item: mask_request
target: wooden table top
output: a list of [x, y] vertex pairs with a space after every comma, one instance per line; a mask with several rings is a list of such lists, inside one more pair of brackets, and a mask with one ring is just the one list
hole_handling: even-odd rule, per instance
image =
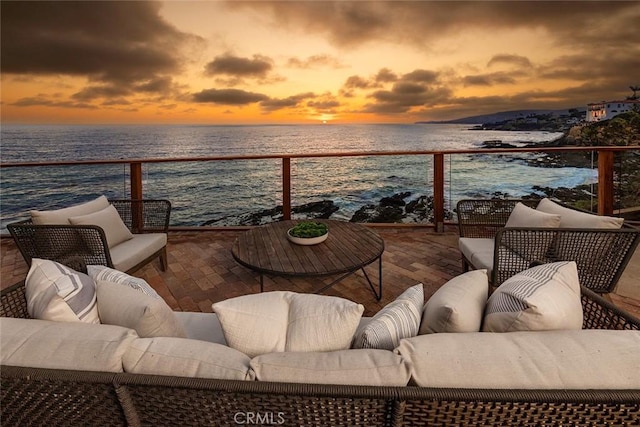
[[307, 246], [291, 243], [286, 236], [287, 231], [300, 221], [292, 220], [272, 223], [249, 230], [241, 234], [233, 244], [232, 255], [241, 264], [255, 271], [268, 274], [288, 276], [316, 276], [329, 275], [354, 271], [371, 263], [380, 257], [385, 249], [383, 239], [371, 229], [356, 223], [328, 220], [315, 220], [327, 224], [329, 231], [327, 239], [320, 244]]

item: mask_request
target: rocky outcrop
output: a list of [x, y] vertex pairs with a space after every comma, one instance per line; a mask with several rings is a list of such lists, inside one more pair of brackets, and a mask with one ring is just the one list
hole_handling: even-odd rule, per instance
[[[260, 211], [227, 216], [217, 219], [206, 221], [202, 226], [250, 226], [261, 225], [282, 220], [283, 212], [282, 205]], [[327, 219], [340, 208], [335, 205], [333, 201], [329, 200], [321, 200], [323, 201], [314, 202], [292, 207], [292, 214], [301, 219]]]
[[[364, 206], [354, 213], [350, 221], [362, 223], [426, 223], [433, 222], [434, 205], [432, 196], [420, 196], [408, 202], [404, 201], [411, 196], [411, 192], [402, 192], [391, 196], [382, 198], [377, 204], [369, 204]], [[445, 211], [445, 218], [449, 219], [453, 218], [451, 212]]]

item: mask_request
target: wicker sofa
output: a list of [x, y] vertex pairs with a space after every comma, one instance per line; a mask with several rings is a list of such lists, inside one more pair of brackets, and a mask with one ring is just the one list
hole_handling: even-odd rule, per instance
[[[487, 269], [490, 273], [492, 283], [495, 288], [515, 274], [528, 268], [533, 264], [570, 260], [577, 261], [581, 284], [598, 293], [612, 292], [640, 241], [640, 230], [624, 227], [621, 219], [592, 215], [548, 200], [486, 199], [460, 200], [457, 205], [459, 232], [459, 247], [462, 255], [464, 272], [471, 267], [475, 269]], [[519, 220], [519, 226], [508, 225], [511, 216], [518, 203], [540, 212], [541, 204], [551, 207], [547, 210], [559, 214], [559, 226], [527, 226], [528, 220]], [[594, 221], [598, 223], [598, 228], [586, 227]], [[565, 221], [563, 215], [571, 217]]]
[[[240, 424], [337, 426], [506, 425], [627, 425], [637, 421], [640, 410], [640, 388], [632, 387], [526, 389], [515, 387], [495, 389], [450, 387], [440, 384], [436, 386], [415, 386], [415, 379], [407, 386], [365, 386], [325, 384], [307, 384], [242, 380], [191, 378], [173, 376], [100, 371], [100, 361], [96, 359], [96, 369], [80, 371], [69, 367], [69, 360], [63, 360], [64, 368], [51, 368], [53, 361], [42, 355], [43, 364], [49, 367], [3, 365], [1, 369], [0, 405], [3, 425], [235, 425]], [[608, 330], [637, 341], [640, 321], [621, 311], [588, 289], [582, 287], [583, 328]], [[406, 340], [407, 344], [416, 345], [426, 344], [430, 352], [438, 354], [462, 377], [474, 376], [480, 372], [465, 372], [455, 361], [455, 351], [469, 347], [465, 340], [500, 339], [504, 343], [519, 334], [468, 333], [464, 334], [437, 334]], [[21, 330], [38, 326], [35, 322], [48, 322], [29, 319], [23, 282], [3, 291], [0, 301], [4, 341], [9, 334], [20, 340]], [[215, 322], [214, 313], [180, 313], [184, 326], [203, 320]], [[503, 349], [494, 347], [477, 354], [488, 366], [497, 364]], [[591, 367], [584, 377], [590, 385], [601, 368], [609, 370], [608, 360]], [[75, 325], [74, 328], [91, 328], [98, 335], [110, 325]], [[457, 350], [442, 343], [430, 347], [428, 339], [448, 339]], [[135, 340], [135, 330], [122, 332], [124, 340]], [[578, 334], [595, 333], [605, 336], [610, 333], [601, 331], [573, 331]], [[529, 332], [529, 337], [545, 337], [546, 332]], [[634, 375], [637, 366], [619, 368]], [[55, 326], [59, 333], [66, 328], [62, 325]], [[438, 371], [430, 373], [437, 381]], [[73, 364], [74, 353], [67, 355]], [[548, 372], [549, 377], [555, 377], [558, 373]], [[607, 385], [611, 378], [601, 378]], [[186, 335], [199, 334], [196, 329]], [[546, 351], [553, 353], [554, 347], [550, 346]], [[412, 368], [412, 377], [419, 371]]]
[[[103, 195], [96, 199], [82, 204], [51, 211], [31, 211], [31, 219], [9, 224], [7, 227], [24, 259], [30, 265], [33, 258], [54, 260], [70, 266], [95, 264], [109, 266], [125, 272], [132, 272], [159, 257], [161, 268], [165, 272], [167, 265], [166, 243], [171, 210], [171, 203], [167, 200], [108, 200]], [[112, 213], [112, 218], [96, 217], [104, 209], [114, 207], [120, 219], [119, 224], [114, 224], [115, 213]], [[111, 236], [118, 233], [130, 233], [122, 238], [116, 237], [117, 244], [113, 244]], [[73, 223], [69, 222], [70, 217], [79, 219]], [[123, 230], [113, 231], [119, 226]]]

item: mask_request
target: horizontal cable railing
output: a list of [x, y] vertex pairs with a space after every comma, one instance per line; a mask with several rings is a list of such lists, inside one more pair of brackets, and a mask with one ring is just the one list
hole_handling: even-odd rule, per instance
[[[129, 188], [129, 196], [134, 199], [145, 198], [145, 172], [142, 168], [154, 164], [207, 162], [241, 162], [259, 160], [276, 160], [280, 162], [279, 170], [274, 170], [272, 174], [281, 176], [281, 187], [279, 191], [282, 204], [282, 219], [292, 219], [292, 189], [295, 177], [292, 173], [292, 160], [303, 159], [315, 159], [368, 157], [411, 156], [427, 156], [432, 162], [431, 171], [425, 171], [425, 175], [432, 172], [432, 176], [425, 176], [424, 182], [432, 182], [433, 206], [433, 221], [430, 225], [439, 231], [443, 230], [445, 222], [446, 177], [445, 156], [450, 159], [454, 156], [463, 155], [501, 156], [522, 153], [542, 153], [546, 154], [557, 153], [581, 152], [586, 153], [593, 152], [597, 154], [597, 184], [598, 213], [604, 215], [614, 214], [614, 153], [638, 151], [639, 147], [615, 146], [598, 146], [596, 147], [555, 147], [533, 148], [503, 148], [460, 150], [392, 151], [378, 152], [361, 151], [355, 152], [300, 154], [267, 154], [232, 156], [218, 156], [174, 158], [127, 159], [62, 161], [54, 162], [8, 162], [0, 163], [0, 168], [32, 168], [74, 166], [120, 165], [129, 168], [129, 182], [124, 185]], [[535, 180], [535, 176], [528, 179]]]

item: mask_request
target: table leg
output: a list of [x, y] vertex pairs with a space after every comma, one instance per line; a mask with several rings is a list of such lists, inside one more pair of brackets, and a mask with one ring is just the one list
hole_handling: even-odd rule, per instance
[[380, 257], [379, 260], [379, 278], [378, 289], [377, 293], [376, 290], [365, 269], [362, 266], [362, 270], [367, 281], [369, 285], [377, 300], [379, 302], [382, 298], [382, 257]]

